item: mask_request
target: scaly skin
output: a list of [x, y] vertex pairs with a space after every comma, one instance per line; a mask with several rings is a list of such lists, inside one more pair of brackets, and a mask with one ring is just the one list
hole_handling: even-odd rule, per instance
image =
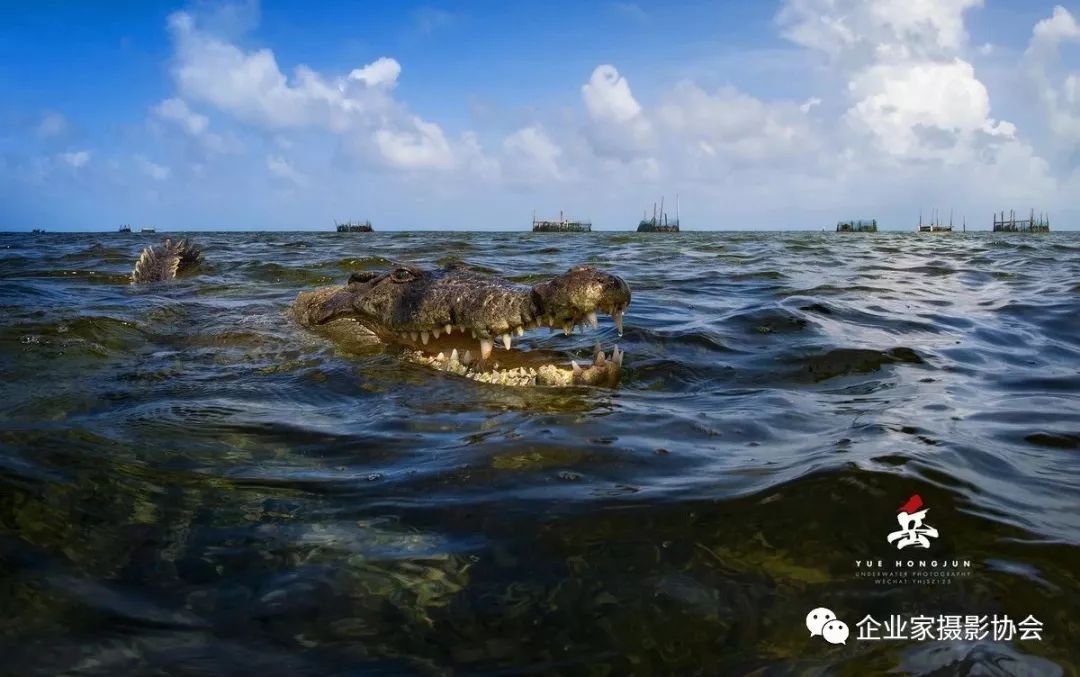
[[167, 238], [162, 244], [144, 248], [131, 274], [131, 280], [132, 284], [173, 280], [183, 273], [197, 266], [201, 261], [201, 251], [196, 245], [185, 238], [174, 242]]
[[630, 289], [622, 279], [584, 265], [552, 279], [530, 287], [471, 271], [459, 264], [436, 270], [403, 265], [384, 273], [354, 273], [345, 286], [324, 287], [297, 295], [292, 314], [301, 325], [327, 335], [339, 344], [357, 346], [378, 342], [402, 346], [412, 361], [484, 382], [511, 385], [614, 385], [618, 383], [623, 354], [616, 348], [609, 358], [597, 347], [593, 365], [582, 366], [549, 351], [512, 350], [513, 338], [542, 325], [561, 329], [568, 334], [579, 324], [598, 325], [597, 310], [612, 315], [621, 336], [623, 314], [630, 301]]
[[[355, 272], [344, 286], [330, 286], [298, 294], [291, 311], [300, 324], [325, 335], [345, 347], [359, 347], [379, 343], [401, 346], [411, 361], [482, 382], [520, 386], [617, 385], [624, 356], [616, 346], [609, 358], [597, 344], [592, 365], [581, 365], [553, 351], [511, 349], [514, 338], [543, 325], [570, 334], [577, 325], [598, 326], [597, 310], [611, 315], [621, 337], [623, 315], [632, 295], [624, 280], [587, 266], [574, 268], [564, 274], [530, 287], [472, 271], [459, 264], [432, 271], [402, 265], [389, 272]], [[168, 241], [144, 250], [132, 273], [132, 284], [172, 280], [201, 261], [200, 249], [186, 240]]]

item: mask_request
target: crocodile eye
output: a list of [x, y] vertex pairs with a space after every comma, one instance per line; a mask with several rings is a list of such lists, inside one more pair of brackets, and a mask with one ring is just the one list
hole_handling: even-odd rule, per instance
[[396, 268], [391, 274], [391, 279], [395, 282], [402, 283], [411, 281], [415, 278], [414, 274], [408, 268]]

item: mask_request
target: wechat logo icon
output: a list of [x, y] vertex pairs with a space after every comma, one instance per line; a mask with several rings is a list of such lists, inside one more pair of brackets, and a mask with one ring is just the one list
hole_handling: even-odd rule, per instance
[[822, 607], [811, 610], [806, 617], [806, 625], [811, 637], [820, 636], [831, 644], [845, 644], [849, 636], [849, 627], [842, 621], [836, 618], [836, 614], [829, 609]]

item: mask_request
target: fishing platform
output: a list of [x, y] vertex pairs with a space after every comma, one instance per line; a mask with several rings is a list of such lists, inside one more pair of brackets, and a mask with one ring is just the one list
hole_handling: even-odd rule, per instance
[[362, 222], [358, 221], [350, 221], [339, 223], [335, 221], [336, 231], [340, 233], [349, 232], [369, 233], [374, 232], [373, 226], [369, 219]]
[[[953, 219], [951, 210], [948, 224], [942, 223], [935, 209], [932, 215], [932, 217], [928, 223], [923, 223], [922, 212], [919, 213], [919, 221], [916, 231], [917, 233], [932, 234], [944, 234], [953, 232]], [[966, 233], [966, 218], [963, 227]]]
[[128, 224], [124, 224], [119, 227], [118, 233], [131, 233], [132, 229], [130, 225]]
[[838, 222], [836, 228], [836, 232], [841, 233], [876, 233], [878, 230], [878, 224], [875, 218], [870, 220], [853, 220]]
[[564, 216], [562, 211], [560, 210], [558, 221], [548, 220], [538, 220], [534, 213], [532, 221], [532, 232], [591, 232], [591, 221], [579, 221], [567, 220]]
[[1032, 208], [1029, 219], [1017, 219], [1014, 211], [1010, 211], [1007, 218], [1004, 211], [994, 214], [993, 225], [993, 232], [1050, 233], [1050, 223], [1049, 216], [1043, 212], [1037, 218], [1035, 212]]
[[676, 216], [673, 221], [668, 219], [668, 214], [663, 210], [664, 200], [662, 196], [658, 212], [657, 207], [657, 203], [653, 203], [653, 213], [651, 218], [647, 218], [647, 212], [643, 212], [643, 216], [637, 228], [637, 232], [652, 232], [675, 233], [680, 232], [679, 207], [678, 194], [676, 194]]

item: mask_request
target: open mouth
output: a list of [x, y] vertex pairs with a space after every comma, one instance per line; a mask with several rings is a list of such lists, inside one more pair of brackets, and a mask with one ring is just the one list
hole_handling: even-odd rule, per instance
[[[616, 346], [607, 354], [596, 342], [591, 361], [571, 359], [563, 352], [540, 347], [531, 347], [539, 338], [536, 331], [544, 327], [570, 335], [578, 327], [599, 328], [599, 320], [595, 309], [579, 315], [566, 317], [547, 316], [514, 318], [498, 325], [497, 334], [492, 327], [478, 328], [448, 324], [442, 326], [398, 332], [385, 337], [406, 348], [406, 357], [414, 362], [481, 382], [514, 386], [545, 385], [551, 386], [594, 385], [614, 386], [618, 383], [625, 353]], [[626, 306], [614, 305], [601, 309], [611, 316], [620, 337]]]
[[483, 382], [510, 385], [614, 385], [618, 382], [624, 355], [617, 347], [606, 353], [597, 342], [590, 359], [571, 359], [573, 354], [553, 348], [554, 341], [535, 332], [543, 328], [570, 335], [579, 327], [599, 329], [599, 314], [610, 316], [620, 337], [623, 329], [623, 318], [631, 299], [630, 288], [622, 279], [589, 266], [580, 266], [529, 287], [455, 265], [431, 271], [401, 264], [389, 273], [355, 272], [344, 287], [326, 287], [298, 295], [293, 314], [302, 325], [319, 328], [339, 340], [375, 338], [384, 343], [403, 347], [407, 360]]

